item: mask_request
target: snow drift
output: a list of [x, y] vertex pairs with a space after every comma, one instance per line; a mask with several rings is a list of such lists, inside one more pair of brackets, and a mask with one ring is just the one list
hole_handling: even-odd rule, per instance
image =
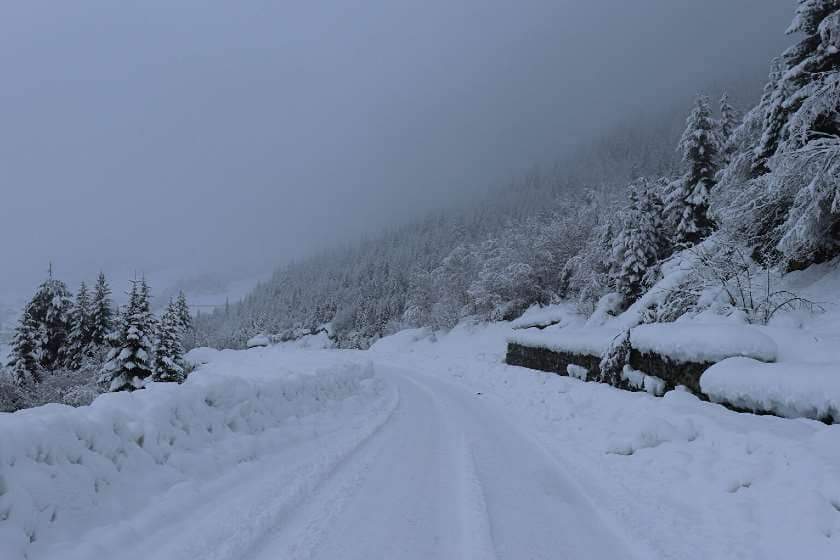
[[644, 353], [650, 352], [666, 356], [678, 362], [717, 362], [730, 357], [740, 356], [752, 358], [765, 362], [775, 361], [778, 350], [774, 341], [750, 325], [737, 325], [679, 322], [675, 323], [649, 324], [637, 326], [630, 331], [630, 341], [634, 349]]
[[89, 406], [77, 408], [61, 405], [48, 405], [11, 414], [0, 414], [0, 539], [3, 559], [36, 556], [39, 549], [61, 541], [77, 539], [82, 532], [138, 510], [172, 486], [186, 480], [217, 475], [238, 464], [251, 461], [282, 446], [284, 441], [271, 431], [299, 417], [316, 414], [356, 398], [366, 402], [382, 393], [382, 386], [371, 368], [354, 364], [306, 375], [263, 376], [255, 380], [217, 373], [218, 367], [194, 373], [184, 385], [152, 384], [141, 392], [104, 394]]
[[542, 331], [527, 330], [513, 334], [508, 337], [507, 342], [524, 346], [547, 349], [551, 351], [596, 356], [601, 356], [620, 332], [615, 329], [595, 327], [587, 328], [548, 328]]
[[700, 381], [702, 390], [714, 401], [728, 404], [746, 410], [788, 417], [802, 417], [836, 422], [840, 422], [840, 363], [794, 363], [788, 362], [772, 364], [763, 363], [752, 359], [740, 357], [727, 359], [714, 365], [703, 374]]

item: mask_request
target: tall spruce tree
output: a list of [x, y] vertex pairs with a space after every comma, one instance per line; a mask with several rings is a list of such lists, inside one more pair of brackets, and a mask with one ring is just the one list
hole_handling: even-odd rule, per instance
[[39, 286], [27, 308], [32, 320], [38, 325], [39, 338], [37, 350], [40, 364], [45, 370], [52, 370], [65, 366], [67, 354], [67, 340], [70, 329], [70, 315], [72, 304], [70, 293], [63, 282], [53, 278], [52, 273], [52, 265], [50, 265], [49, 278]]
[[720, 150], [720, 160], [723, 165], [728, 164], [736, 148], [733, 143], [733, 133], [740, 124], [741, 118], [737, 110], [731, 103], [729, 99], [728, 93], [724, 92], [719, 103], [720, 118], [718, 122], [718, 143]]
[[613, 282], [617, 291], [623, 295], [627, 303], [634, 301], [657, 280], [658, 272], [658, 264], [666, 246], [662, 221], [663, 204], [660, 198], [655, 184], [645, 180], [641, 180], [630, 188], [631, 205], [623, 214], [622, 229], [614, 241], [613, 250], [614, 265], [613, 270]]
[[41, 382], [43, 378], [39, 354], [42, 335], [40, 331], [41, 326], [35, 320], [27, 307], [22, 314], [15, 331], [8, 365], [14, 380], [19, 386]]
[[752, 258], [768, 266], [780, 265], [790, 270], [827, 260], [840, 253], [840, 98], [840, 3], [836, 0], [801, 0], [788, 32], [801, 34], [800, 40], [774, 61], [769, 81], [759, 104], [749, 112], [735, 134], [738, 150], [720, 176], [723, 196], [715, 210], [730, 231], [734, 232], [753, 249]]
[[686, 128], [682, 136], [678, 147], [687, 170], [670, 195], [668, 202], [669, 211], [673, 213], [676, 226], [676, 243], [694, 245], [709, 235], [715, 226], [709, 214], [710, 192], [714, 185], [717, 168], [716, 164], [718, 152], [715, 130], [708, 97], [699, 96], [693, 109], [686, 121]]
[[91, 300], [86, 284], [82, 281], [71, 312], [71, 327], [68, 338], [66, 366], [72, 369], [79, 369], [85, 360], [92, 355], [92, 333], [93, 329]]
[[108, 284], [104, 273], [100, 272], [96, 284], [91, 305], [91, 331], [90, 335], [91, 343], [97, 352], [105, 346], [107, 342], [107, 338], [114, 328], [114, 314], [113, 305], [111, 297], [111, 290]]
[[836, 0], [800, 0], [794, 20], [788, 30], [788, 34], [801, 33], [802, 39], [783, 53], [781, 59], [781, 68], [771, 76], [771, 83], [762, 102], [765, 106], [763, 131], [755, 151], [754, 167], [758, 175], [768, 171], [768, 160], [786, 143], [788, 149], [799, 147], [824, 134], [837, 135], [840, 130], [840, 120], [837, 109], [838, 91], [837, 69], [840, 62], [840, 3]]
[[158, 325], [157, 347], [156, 345], [153, 380], [164, 382], [183, 382], [186, 372], [183, 359], [183, 349], [181, 340], [184, 332], [182, 320], [177, 303], [170, 302]]
[[790, 198], [790, 207], [777, 230], [777, 247], [789, 268], [798, 268], [830, 259], [840, 253], [840, 109], [840, 2], [827, 0], [802, 0], [789, 31], [803, 34], [805, 38], [785, 53], [787, 70], [777, 85], [775, 102], [765, 121], [764, 153], [769, 155], [775, 144], [776, 148], [766, 165], [772, 172], [769, 188], [770, 193]]
[[107, 360], [100, 373], [99, 382], [112, 391], [134, 390], [143, 387], [145, 380], [153, 374], [152, 353], [153, 355], [152, 330], [153, 323], [149, 309], [148, 287], [144, 281], [132, 281], [128, 304], [120, 319], [118, 327], [108, 337], [111, 348], [107, 356]]
[[159, 321], [158, 320], [151, 310], [151, 292], [150, 287], [144, 276], [140, 281], [139, 288], [142, 312], [146, 322], [143, 329], [154, 339], [154, 334], [157, 329]]
[[[183, 332], [187, 333], [193, 330], [193, 324], [191, 312], [185, 295], [183, 291], [180, 291], [175, 302], [175, 308], [180, 326]], [[226, 308], [228, 304], [226, 300]]]

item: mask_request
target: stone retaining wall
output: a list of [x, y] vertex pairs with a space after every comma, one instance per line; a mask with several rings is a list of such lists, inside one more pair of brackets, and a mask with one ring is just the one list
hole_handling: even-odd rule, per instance
[[[544, 348], [527, 346], [509, 341], [505, 360], [507, 364], [554, 373], [564, 376], [568, 375], [567, 368], [570, 364], [578, 365], [588, 370], [587, 382], [600, 380], [600, 356], [550, 350]], [[682, 385], [702, 399], [707, 399], [700, 389], [700, 377], [713, 363], [678, 362], [666, 356], [654, 353], [644, 353], [632, 348], [630, 358], [630, 366], [634, 369], [659, 378], [665, 382], [667, 391]], [[634, 390], [625, 383], [621, 383], [620, 388]]]
[[651, 353], [644, 353], [632, 348], [630, 358], [630, 365], [635, 369], [643, 372], [648, 375], [653, 375], [665, 381], [666, 390], [672, 390], [681, 385], [687, 388], [693, 393], [699, 397], [706, 399], [700, 388], [700, 378], [704, 371], [715, 364], [711, 362], [679, 362], [661, 354]]
[[506, 364], [525, 367], [558, 374], [564, 376], [568, 375], [567, 369], [568, 365], [578, 365], [588, 370], [587, 380], [597, 380], [600, 374], [600, 356], [595, 356], [565, 352], [559, 352], [537, 347], [531, 347], [511, 342], [507, 345]]

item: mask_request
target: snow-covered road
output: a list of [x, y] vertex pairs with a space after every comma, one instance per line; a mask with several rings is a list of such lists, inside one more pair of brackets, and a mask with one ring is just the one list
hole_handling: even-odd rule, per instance
[[551, 458], [524, 434], [506, 422], [492, 403], [443, 381], [414, 373], [391, 369], [383, 374], [399, 390], [399, 404], [386, 423], [346, 459], [271, 536], [257, 546], [254, 558], [261, 560], [296, 558], [363, 560], [378, 558], [421, 559], [468, 559], [631, 558], [625, 549]]
[[0, 416], [0, 559], [5, 560], [121, 560], [462, 559], [617, 558], [701, 560], [708, 558], [838, 558], [840, 543], [840, 426], [736, 413], [676, 390], [661, 398], [504, 365], [501, 358], [508, 330], [500, 324], [434, 336], [409, 331], [383, 340], [369, 351], [314, 350], [282, 346], [241, 351], [197, 350], [192, 357], [202, 364], [184, 385], [155, 384], [140, 392], [103, 395], [88, 407], [49, 406]]
[[197, 484], [191, 482], [175, 487], [132, 516], [92, 533], [74, 545], [63, 542], [43, 556], [80, 559], [105, 556], [122, 560], [266, 560], [477, 559], [636, 558], [550, 456], [534, 440], [511, 424], [496, 402], [438, 377], [377, 363], [376, 376], [384, 382], [387, 404], [374, 400], [372, 410], [350, 409], [350, 415], [314, 420], [314, 430], [303, 428], [304, 437], [291, 437], [282, 450], [239, 465], [219, 477]]

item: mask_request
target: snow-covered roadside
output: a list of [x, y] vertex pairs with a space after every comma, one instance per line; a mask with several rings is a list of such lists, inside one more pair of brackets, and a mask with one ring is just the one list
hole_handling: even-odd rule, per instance
[[[560, 535], [571, 550], [586, 542], [570, 522], [547, 513], [559, 509], [589, 512], [574, 522], [599, 525], [590, 538], [616, 533], [644, 558], [837, 558], [840, 553], [840, 426], [737, 413], [677, 390], [660, 398], [502, 364], [506, 339], [513, 332], [510, 324], [462, 325], [446, 335], [410, 330], [381, 340], [370, 351], [306, 350], [285, 345], [241, 351], [195, 351], [189, 357], [203, 366], [182, 386], [154, 385], [143, 391], [102, 396], [92, 406], [73, 409], [55, 404], [0, 417], [0, 558], [84, 560], [97, 557], [137, 560], [150, 558], [238, 560], [298, 548], [300, 534], [323, 552], [342, 551], [356, 524], [378, 539], [355, 544], [358, 550], [383, 542], [412, 542], [388, 535], [435, 537], [438, 526], [458, 527], [444, 547], [484, 558], [495, 549], [498, 558], [520, 556], [533, 529], [543, 531], [532, 546], [543, 550]], [[451, 496], [464, 494], [453, 521]], [[478, 528], [483, 536], [475, 542], [470, 535]], [[414, 513], [426, 520], [420, 531]]]
[[518, 424], [563, 464], [594, 502], [625, 529], [629, 538], [645, 541], [662, 558], [840, 558], [840, 427], [807, 420], [793, 420], [736, 413], [677, 390], [659, 399], [646, 394], [621, 391], [609, 386], [503, 365], [505, 340], [512, 333], [509, 324], [461, 326], [448, 334], [431, 335], [423, 331], [407, 331], [382, 340], [369, 351], [374, 362], [397, 362], [403, 366], [457, 380], [480, 398], [491, 399], [508, 411], [510, 421]]
[[[102, 550], [119, 550], [106, 546], [109, 541], [130, 542], [137, 534], [161, 530], [194, 511], [184, 510], [184, 504], [199, 502], [202, 495], [210, 502], [231, 480], [207, 494], [216, 481], [237, 473], [247, 477], [250, 464], [262, 463], [259, 472], [276, 477], [294, 462], [285, 456], [266, 472], [264, 463], [292, 448], [301, 455], [300, 447], [318, 441], [318, 448], [309, 450], [298, 476], [308, 479], [353, 448], [385, 420], [396, 397], [361, 360], [345, 356], [337, 366], [335, 359], [312, 355], [296, 361], [272, 348], [245, 352], [222, 352], [191, 376], [185, 385], [154, 384], [142, 391], [103, 395], [87, 408], [49, 405], [12, 414], [0, 414], [0, 541], [3, 559], [72, 557], [91, 558]], [[286, 480], [285, 489], [293, 487], [294, 477]], [[270, 520], [263, 520], [266, 532], [272, 525]]]

